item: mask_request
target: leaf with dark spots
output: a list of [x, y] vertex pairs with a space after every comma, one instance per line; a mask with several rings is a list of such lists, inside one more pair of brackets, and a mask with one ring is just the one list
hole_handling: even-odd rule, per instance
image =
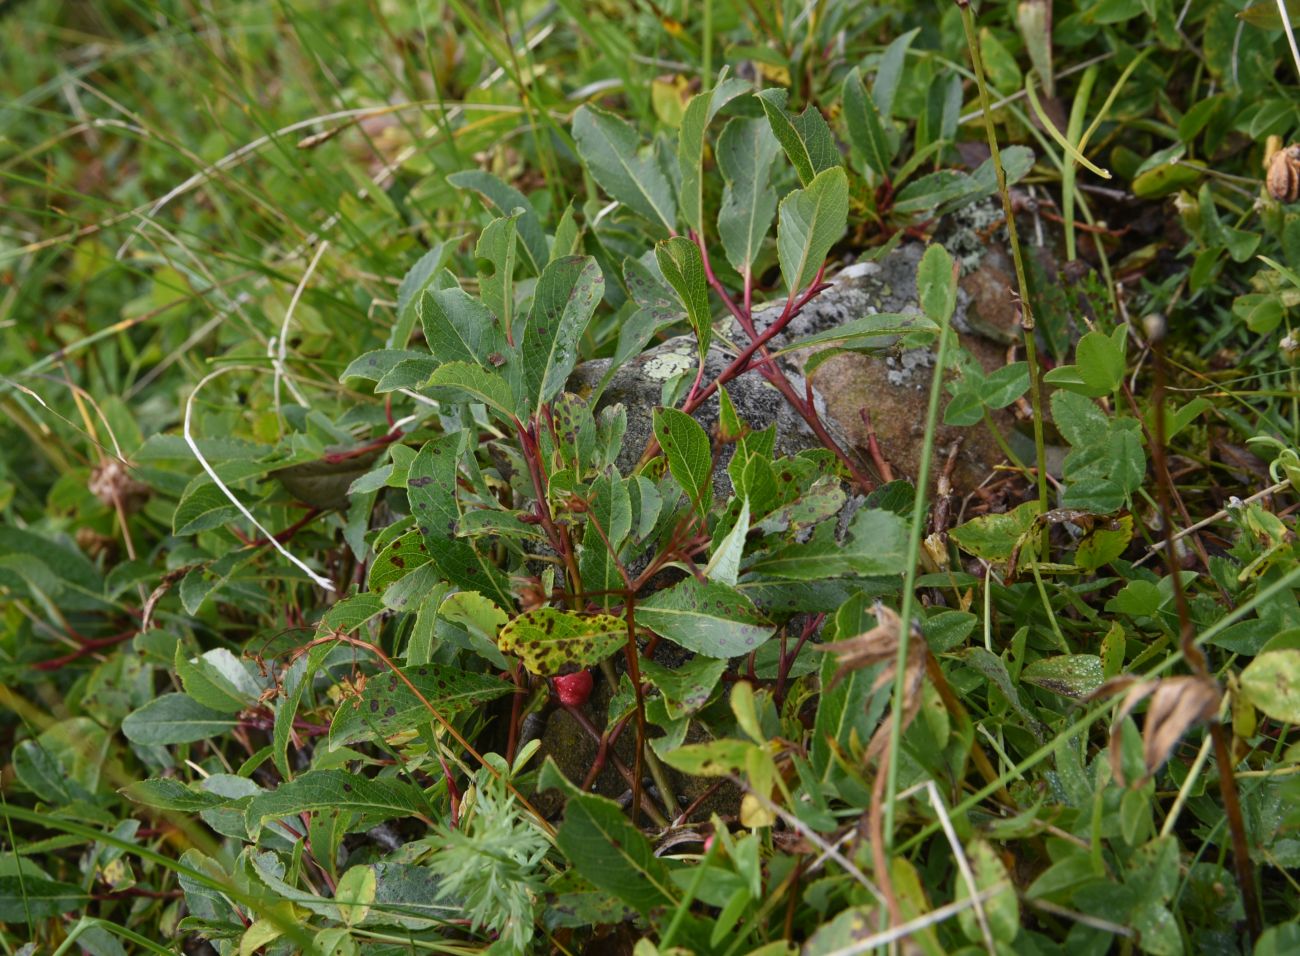
[[694, 578], [688, 578], [670, 588], [659, 592], [637, 606], [637, 621], [679, 645], [704, 656], [723, 659], [749, 653], [771, 637], [775, 628], [745, 595], [728, 585], [718, 582], [701, 583]]
[[446, 579], [460, 587], [477, 591], [503, 604], [513, 602], [507, 576], [491, 559], [478, 551], [474, 543], [452, 537], [441, 529], [455, 526], [459, 513], [455, 499], [461, 436], [454, 434], [434, 439], [425, 444], [410, 464], [407, 494], [412, 510], [421, 516], [419, 532], [428, 550], [429, 557]]
[[577, 363], [578, 342], [603, 294], [604, 285], [603, 274], [593, 257], [568, 256], [549, 263], [537, 282], [532, 308], [520, 339], [521, 373], [521, 413], [535, 413], [559, 394]]
[[[424, 704], [399, 677], [390, 673], [388, 679], [372, 679], [367, 682], [360, 698], [344, 702], [335, 715], [330, 727], [329, 748], [334, 749], [378, 736], [384, 737], [410, 730], [434, 719]], [[490, 676], [468, 672], [455, 667], [431, 663], [417, 667], [400, 668], [400, 672], [440, 714], [448, 718], [511, 693], [512, 685]]]
[[606, 614], [583, 614], [551, 608], [540, 608], [515, 618], [501, 629], [498, 639], [499, 648], [504, 652], [519, 657], [530, 672], [543, 676], [551, 676], [597, 664], [622, 646], [626, 639], [626, 624], [621, 618]]
[[380, 818], [404, 817], [426, 812], [425, 801], [420, 788], [407, 781], [394, 779], [370, 779], [341, 770], [314, 770], [282, 784], [275, 790], [261, 793], [253, 797], [245, 812], [246, 822], [250, 832], [256, 833], [267, 820], [313, 811], [344, 810]]

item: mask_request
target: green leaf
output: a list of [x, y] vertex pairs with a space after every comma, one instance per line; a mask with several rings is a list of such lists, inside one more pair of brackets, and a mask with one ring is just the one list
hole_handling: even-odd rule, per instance
[[686, 649], [708, 657], [724, 659], [751, 652], [773, 635], [775, 628], [748, 598], [730, 586], [714, 581], [702, 583], [692, 576], [636, 605], [636, 621]]
[[1028, 362], [1018, 361], [995, 370], [984, 379], [979, 395], [983, 404], [992, 409], [998, 409], [1010, 405], [1027, 392], [1030, 384]]
[[404, 360], [396, 364], [390, 369], [376, 382], [375, 389], [376, 394], [384, 394], [402, 389], [414, 389], [420, 387], [438, 364], [438, 360], [430, 356], [424, 356], [419, 358]]
[[702, 743], [683, 745], [663, 755], [664, 761], [679, 771], [695, 776], [710, 777], [725, 777], [746, 769], [751, 754], [762, 749], [752, 742], [734, 739], [719, 739]]
[[1036, 517], [1042, 511], [1039, 501], [1024, 502], [1009, 512], [981, 515], [950, 531], [949, 535], [964, 551], [986, 560], [1008, 560], [1022, 537], [1033, 529]]
[[712, 454], [710, 442], [702, 427], [689, 415], [671, 408], [656, 408], [653, 414], [653, 429], [655, 437], [665, 454], [670, 472], [685, 491], [695, 511], [702, 518], [707, 515], [712, 496]]
[[658, 261], [648, 253], [639, 259], [628, 257], [623, 260], [623, 277], [633, 299], [640, 309], [652, 314], [659, 323], [677, 321], [683, 314], [681, 303], [674, 291], [667, 283], [658, 267]]
[[471, 297], [460, 288], [429, 290], [420, 298], [418, 307], [427, 346], [437, 362], [466, 362], [486, 367], [492, 367], [491, 356], [504, 354], [509, 351], [504, 328], [493, 313], [478, 300]]
[[[351, 361], [339, 378], [340, 383], [346, 383], [353, 379], [377, 382], [383, 378], [399, 364], [409, 360], [418, 360], [426, 358], [428, 354], [407, 349], [379, 349], [365, 352]], [[414, 305], [411, 313], [414, 317]]]
[[1088, 697], [1100, 687], [1104, 680], [1102, 663], [1099, 656], [1087, 654], [1055, 656], [1034, 661], [1023, 669], [1020, 676], [1022, 682], [1032, 684], [1057, 694], [1079, 700]]
[[176, 648], [174, 666], [187, 695], [205, 707], [225, 713], [233, 714], [256, 704], [263, 688], [241, 661], [227, 648], [212, 649], [193, 661], [187, 658], [179, 642]]
[[440, 618], [464, 628], [469, 640], [470, 649], [501, 670], [508, 670], [510, 665], [497, 647], [497, 637], [500, 630], [509, 620], [508, 614], [491, 601], [476, 592], [462, 591], [447, 596], [441, 603], [437, 612]]
[[369, 620], [383, 612], [385, 608], [379, 595], [372, 592], [363, 592], [345, 597], [331, 606], [322, 617], [320, 624], [321, 629], [333, 631], [337, 630], [350, 634]]
[[780, 204], [777, 245], [781, 269], [789, 295], [795, 296], [813, 281], [831, 248], [843, 235], [847, 225], [848, 203], [848, 182], [843, 168], [836, 166], [820, 173], [810, 181], [805, 189], [792, 191]]
[[212, 481], [192, 486], [181, 499], [173, 515], [173, 534], [179, 536], [192, 535], [226, 525], [240, 515], [239, 510], [221, 490]]
[[1032, 711], [1023, 704], [1018, 688], [1013, 681], [1004, 661], [984, 647], [975, 646], [961, 649], [953, 655], [991, 682], [1006, 698], [1013, 710], [1023, 718], [1031, 732], [1041, 740], [1045, 734], [1046, 728]]
[[957, 275], [952, 257], [944, 247], [936, 243], [927, 246], [917, 270], [917, 282], [919, 302], [925, 315], [940, 326], [946, 325], [955, 310], [957, 295]]
[[621, 618], [606, 614], [587, 614], [551, 608], [540, 608], [516, 617], [501, 629], [498, 636], [498, 645], [503, 652], [519, 657], [530, 672], [542, 676], [553, 676], [599, 663], [625, 644], [627, 637], [627, 625]]
[[840, 155], [829, 127], [820, 112], [811, 103], [799, 116], [792, 116], [787, 110], [788, 93], [785, 89], [771, 88], [756, 94], [766, 114], [773, 133], [791, 161], [803, 186], [808, 187], [818, 174], [840, 165]]
[[[392, 671], [369, 676], [360, 697], [345, 701], [336, 712], [330, 726], [329, 746], [331, 750], [376, 737], [386, 737], [416, 728], [434, 719], [420, 695], [446, 719], [511, 693], [514, 686], [494, 677], [443, 664], [428, 663], [399, 668], [400, 677]], [[418, 697], [405, 682], [409, 682], [420, 692]]]
[[653, 222], [657, 222], [670, 232], [674, 231], [676, 220], [676, 206], [671, 186], [650, 151], [639, 151], [640, 141], [634, 128], [614, 114], [590, 105], [582, 105], [574, 115], [572, 130], [579, 154], [591, 175], [607, 194]]
[[8, 923], [16, 927], [25, 924], [28, 919], [42, 920], [84, 908], [90, 901], [89, 895], [80, 887], [74, 885], [28, 875], [5, 875], [0, 877], [0, 923]]
[[521, 340], [520, 355], [522, 363], [521, 384], [525, 408], [531, 413], [537, 412], [561, 391], [577, 362], [577, 344], [603, 294], [604, 277], [594, 258], [573, 256], [558, 259], [547, 265], [538, 281], [530, 314]]
[[908, 49], [920, 30], [919, 26], [892, 40], [880, 58], [872, 91], [873, 99], [882, 117], [887, 120], [892, 117], [894, 100], [902, 79]]
[[1095, 330], [1083, 336], [1076, 347], [1076, 362], [1084, 382], [1092, 388], [1102, 390], [1104, 395], [1119, 389], [1125, 374], [1125, 359], [1127, 328], [1120, 324], [1110, 336]]
[[750, 511], [748, 499], [744, 498], [741, 505], [741, 510], [732, 528], [716, 545], [709, 562], [704, 571], [705, 576], [711, 580], [734, 587], [738, 579], [741, 560], [744, 550], [746, 537], [750, 529]]
[[423, 389], [429, 396], [444, 402], [470, 402], [483, 404], [509, 422], [516, 416], [515, 401], [508, 382], [500, 375], [468, 362], [457, 361], [444, 364], [435, 369], [423, 385]]
[[455, 250], [462, 237], [458, 235], [437, 243], [414, 264], [402, 279], [397, 291], [397, 317], [386, 343], [386, 350], [404, 350], [408, 342], [418, 317], [418, 305], [426, 289], [435, 284], [445, 262]]
[[1056, 367], [1044, 375], [1044, 382], [1090, 397], [1102, 397], [1110, 394], [1121, 386], [1125, 372], [1126, 327], [1120, 326], [1111, 337], [1097, 330], [1085, 334], [1076, 347], [1076, 364]]
[[[589, 512], [579, 557], [579, 567], [584, 589], [592, 600], [605, 607], [622, 602], [622, 596], [613, 592], [625, 586], [617, 566], [617, 555], [632, 528], [632, 505], [627, 481], [612, 473], [602, 475], [592, 482], [588, 498]], [[599, 524], [599, 531], [591, 524], [592, 520]]]
[[514, 296], [513, 280], [515, 265], [517, 222], [521, 214], [518, 209], [513, 215], [493, 220], [481, 233], [475, 247], [479, 285], [479, 294], [482, 301], [498, 318], [503, 329], [512, 329], [514, 324], [513, 310]]
[[725, 103], [748, 90], [751, 84], [739, 78], [726, 79], [725, 68], [719, 82], [710, 90], [692, 97], [683, 114], [679, 132], [677, 156], [680, 179], [678, 192], [682, 217], [688, 226], [698, 235], [703, 235], [703, 178], [702, 173], [705, 138], [708, 125], [719, 110]]
[[1053, 421], [1061, 433], [1072, 446], [1081, 447], [1104, 441], [1109, 429], [1109, 420], [1106, 415], [1096, 404], [1085, 397], [1071, 392], [1054, 392], [1050, 399]]
[[1131, 513], [1115, 518], [1110, 527], [1099, 525], [1081, 541], [1075, 553], [1074, 562], [1077, 566], [1094, 572], [1122, 555], [1127, 548], [1134, 534], [1134, 521]]
[[417, 568], [429, 563], [430, 557], [428, 549], [418, 528], [401, 535], [384, 545], [375, 558], [368, 575], [368, 586], [372, 591], [381, 592]]
[[675, 892], [665, 863], [657, 857], [647, 839], [628, 820], [622, 809], [613, 801], [581, 792], [564, 778], [549, 757], [540, 781], [542, 787], [559, 786], [567, 795], [564, 821], [556, 835], [556, 843], [582, 876], [599, 889], [615, 896], [643, 914], [658, 906], [671, 906], [675, 900]]
[[212, 793], [194, 790], [177, 780], [169, 778], [157, 778], [137, 781], [119, 790], [129, 800], [156, 809], [189, 813], [194, 813], [226, 803], [227, 799]]
[[524, 213], [518, 220], [517, 228], [525, 257], [535, 275], [540, 275], [548, 259], [547, 239], [539, 217], [524, 195], [492, 174], [482, 170], [468, 170], [448, 175], [448, 181], [457, 188], [469, 189], [478, 193], [486, 206], [500, 216], [509, 216], [517, 209], [523, 209]]
[[870, 347], [872, 338], [890, 337], [891, 341], [879, 344], [882, 349], [893, 344], [893, 337], [906, 334], [937, 332], [939, 328], [926, 316], [893, 313], [876, 313], [845, 322], [796, 340], [774, 354], [784, 354], [815, 346], [838, 345], [843, 348], [849, 349]]
[[297, 658], [283, 674], [281, 681], [281, 693], [274, 705], [274, 721], [273, 725], [271, 759], [283, 779], [289, 779], [295, 775], [289, 763], [289, 744], [294, 732], [293, 723], [297, 715], [304, 691], [309, 687], [332, 649], [329, 643], [320, 643], [312, 647], [307, 653]]
[[[984, 920], [993, 939], [1006, 946], [1015, 939], [1020, 929], [1020, 915], [1016, 890], [998, 854], [986, 840], [974, 839], [967, 846], [967, 854], [975, 884], [973, 888], [978, 893], [998, 888], [984, 903]], [[979, 943], [983, 938], [982, 930], [973, 910], [966, 910], [958, 914], [959, 925], [969, 940]], [[958, 880], [955, 901], [961, 901], [969, 897], [971, 889], [965, 880]]]
[[1274, 720], [1292, 724], [1300, 724], [1300, 649], [1279, 649], [1265, 652], [1256, 657], [1241, 673], [1241, 686], [1250, 702], [1258, 709]]
[[641, 674], [662, 693], [668, 716], [675, 720], [693, 714], [705, 705], [716, 687], [727, 667], [727, 660], [698, 656], [677, 667], [666, 667], [644, 657], [640, 662]]
[[905, 564], [907, 523], [894, 512], [863, 507], [854, 517], [849, 530], [849, 540], [842, 543], [835, 538], [834, 520], [818, 525], [809, 541], [786, 544], [752, 562], [748, 569], [751, 573], [789, 580], [812, 581], [848, 575], [882, 575], [895, 576], [901, 573]]
[[770, 183], [771, 167], [780, 147], [768, 124], [761, 118], [734, 117], [726, 124], [717, 143], [716, 158], [725, 183], [718, 218], [718, 230], [727, 260], [740, 275], [746, 275], [756, 261], [777, 209], [777, 193]]
[[712, 335], [712, 318], [708, 296], [708, 288], [701, 251], [697, 245], [688, 239], [678, 236], [659, 242], [655, 248], [656, 259], [665, 278], [676, 292], [684, 307], [696, 337], [698, 353], [702, 360], [707, 353]]
[[421, 789], [409, 782], [395, 779], [373, 779], [342, 770], [314, 770], [283, 784], [274, 790], [258, 794], [251, 799], [245, 812], [249, 833], [257, 833], [268, 820], [317, 811], [339, 811], [360, 813], [372, 819], [423, 815], [427, 810]]
[[870, 170], [881, 178], [888, 176], [894, 153], [894, 149], [886, 132], [875, 101], [866, 91], [858, 69], [854, 67], [846, 76], [842, 86], [842, 94], [844, 117], [852, 148]]
[[194, 742], [223, 734], [236, 726], [236, 721], [224, 713], [207, 708], [185, 694], [169, 693], [158, 697], [126, 716], [122, 723], [122, 730], [125, 736], [134, 743], [145, 745], [164, 745]]
[[[422, 542], [429, 558], [451, 582], [463, 588], [477, 591], [503, 604], [513, 602], [508, 578], [488, 554], [480, 553], [472, 542], [454, 538], [459, 513], [455, 500], [461, 435], [451, 434], [429, 441], [421, 449], [409, 467], [406, 484], [411, 511], [416, 519]], [[420, 563], [417, 555], [409, 552], [392, 556], [389, 563], [395, 565], [396, 561]], [[376, 568], [372, 573], [371, 586], [375, 587]]]
[[377, 879], [375, 871], [371, 866], [359, 865], [350, 867], [338, 881], [334, 894], [338, 920], [348, 926], [358, 925], [366, 919], [376, 899]]

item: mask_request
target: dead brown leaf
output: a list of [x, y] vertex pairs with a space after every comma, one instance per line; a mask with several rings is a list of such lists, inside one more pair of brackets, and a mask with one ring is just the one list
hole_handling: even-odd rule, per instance
[[1147, 779], [1163, 766], [1178, 743], [1196, 724], [1213, 719], [1219, 708], [1222, 692], [1216, 683], [1201, 677], [1188, 675], [1145, 682], [1131, 677], [1122, 677], [1108, 682], [1093, 695], [1094, 699], [1105, 698], [1124, 691], [1124, 698], [1117, 712], [1111, 733], [1110, 758], [1113, 778], [1123, 786], [1126, 782], [1122, 767], [1121, 744], [1120, 736], [1122, 723], [1142, 702], [1150, 698], [1150, 703], [1143, 727], [1143, 760]]
[[[900, 615], [877, 600], [874, 610], [878, 626], [852, 638], [818, 646], [819, 651], [835, 654], [839, 666], [828, 690], [836, 686], [843, 677], [852, 672], [883, 663], [873, 683], [872, 693], [893, 681], [896, 670], [901, 624]], [[922, 697], [921, 690], [924, 681], [927, 647], [922, 636], [914, 630], [908, 648], [904, 676], [902, 727], [906, 729], [919, 711]], [[869, 761], [880, 755], [888, 741], [890, 724], [887, 720], [873, 733], [864, 757]]]

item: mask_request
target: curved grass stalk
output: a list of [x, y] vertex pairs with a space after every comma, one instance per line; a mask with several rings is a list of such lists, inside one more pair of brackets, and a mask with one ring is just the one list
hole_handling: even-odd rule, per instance
[[886, 846], [893, 847], [894, 809], [897, 785], [898, 756], [902, 731], [903, 703], [910, 639], [912, 635], [911, 621], [915, 606], [915, 584], [925, 517], [930, 475], [938, 426], [938, 414], [949, 347], [952, 337], [951, 316], [947, 316], [941, 329], [927, 408], [926, 423], [917, 475], [915, 496], [910, 524], [901, 604], [897, 654], [893, 683], [891, 721], [887, 758], [883, 829]]
[[1023, 255], [1020, 246], [1014, 211], [994, 127], [985, 72], [975, 31], [974, 18], [967, 0], [957, 0], [977, 83], [992, 160], [1002, 201], [1020, 299], [1024, 347], [1030, 374], [1030, 398], [1033, 411], [1037, 474], [1038, 497], [1044, 512], [1049, 506], [1041, 386], [1041, 373], [1037, 359], [1033, 313], [1028, 298], [1028, 287]]

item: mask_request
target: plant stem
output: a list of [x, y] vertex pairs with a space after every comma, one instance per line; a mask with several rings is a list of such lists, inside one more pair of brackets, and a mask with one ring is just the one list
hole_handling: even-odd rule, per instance
[[[1154, 441], [1150, 444], [1157, 477], [1156, 489], [1165, 540], [1166, 554], [1179, 622], [1179, 644], [1182, 655], [1190, 668], [1200, 680], [1218, 689], [1204, 652], [1196, 641], [1196, 632], [1182, 580], [1180, 563], [1174, 539], [1173, 512], [1170, 499], [1173, 486], [1165, 452], [1165, 418], [1164, 414], [1166, 367], [1162, 340], [1157, 336], [1152, 342], [1155, 370], [1153, 402], [1155, 416]], [[1232, 843], [1232, 856], [1251, 939], [1257, 940], [1262, 930], [1261, 917], [1244, 821], [1234, 774], [1234, 762], [1223, 726], [1216, 715], [1211, 718], [1209, 730], [1213, 740], [1221, 794]]]
[[[992, 108], [969, 0], [957, 0], [963, 24], [979, 94], [982, 114], [1003, 207], [1016, 276], [1024, 344], [1030, 376], [1030, 395], [1032, 408], [1036, 454], [1038, 494], [1042, 510], [1046, 512], [1049, 508], [1041, 387], [1041, 375], [1036, 353], [1035, 324], [1028, 296], [1028, 288], [1023, 256], [1019, 242], [1014, 210], [1007, 182], [992, 116]], [[1044, 529], [1044, 546], [1048, 535]], [[1042, 555], [1048, 555], [1045, 546]]]
[[888, 761], [884, 797], [883, 837], [887, 847], [893, 846], [894, 803], [897, 792], [897, 769], [900, 762], [896, 758], [900, 745], [904, 707], [905, 683], [915, 597], [915, 584], [928, 495], [929, 480], [937, 428], [939, 406], [943, 388], [943, 376], [952, 335], [948, 316], [940, 329], [936, 361], [932, 378], [910, 527], [901, 603], [897, 654], [893, 685], [889, 742], [885, 757]]

